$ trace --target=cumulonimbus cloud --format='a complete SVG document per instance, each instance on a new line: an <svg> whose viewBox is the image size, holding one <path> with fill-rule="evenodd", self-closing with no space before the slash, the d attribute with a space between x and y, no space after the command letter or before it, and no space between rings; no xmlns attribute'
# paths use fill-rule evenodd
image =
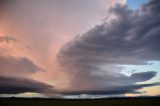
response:
<svg viewBox="0 0 160 106"><path fill-rule="evenodd" d="M147 61L160 61L160 34L159 36L160 30L160 13L158 12L160 9L160 0L152 0L148 3L143 5L142 7L135 11L131 10L125 5L116 5L116 7L111 9L111 12L114 13L117 18L112 20L111 22L106 22L101 25L96 26L80 36L78 36L74 39L63 46L60 50L57 56L57 59L60 65L64 67L64 71L68 72L72 77L71 86L75 92L88 91L107 91L111 92L113 88L116 88L114 92L123 86L127 90L122 93L130 93L142 88L152 86L159 85L159 83L146 85L142 84L137 85L136 82L141 82L149 80L157 74L153 71L155 70L151 71L138 73L134 73L129 77L119 71L122 70L116 65L127 64L136 65L147 64ZM134 89L129 89L133 87Z"/></svg>

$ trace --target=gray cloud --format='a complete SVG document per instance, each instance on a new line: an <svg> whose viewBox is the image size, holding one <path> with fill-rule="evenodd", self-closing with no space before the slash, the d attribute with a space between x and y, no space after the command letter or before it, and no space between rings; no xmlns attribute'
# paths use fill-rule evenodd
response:
<svg viewBox="0 0 160 106"><path fill-rule="evenodd" d="M152 71L147 72L135 73L128 77L120 72L121 68L116 65L126 64L137 65L147 64L147 61L160 61L160 35L159 37L160 29L160 13L158 12L160 3L159 0L152 0L148 3L143 5L139 10L135 11L130 10L127 6L122 5L118 5L114 8L111 9L111 12L115 14L117 18L108 23L108 22L103 23L102 25L98 25L91 29L87 32L77 37L63 46L60 50L57 56L58 61L61 66L63 66L65 71L69 74L73 75L72 81L73 89L76 91L80 90L89 89L87 91L103 90L115 88L114 92L118 91L119 87L124 86L126 90L130 90L128 92L134 92L135 90L143 88L143 86L135 84L137 82L141 82L149 80L154 77L156 73ZM139 88L131 89L127 89L126 86L140 86ZM152 84L148 84L146 87L152 86ZM154 85L159 85L158 83ZM122 92L127 94L127 92Z"/></svg>
<svg viewBox="0 0 160 106"><path fill-rule="evenodd" d="M53 91L53 86L40 82L34 80L21 78L8 77L0 76L0 94L15 94L28 92L41 93L50 93L52 92L53 94L54 89Z"/></svg>
<svg viewBox="0 0 160 106"><path fill-rule="evenodd" d="M5 56L0 56L0 75L10 75L8 76L23 74L30 74L34 73L38 71L43 71L43 69L34 64L32 61L25 57L21 57Z"/></svg>
<svg viewBox="0 0 160 106"><path fill-rule="evenodd" d="M101 89L103 90L90 90L82 91L68 92L61 92L62 94L67 95L79 95L83 94L96 95L112 95L117 94L115 95L129 93L137 94L138 92L138 94L142 92L135 91L141 89L145 87L155 86L160 85L160 83L153 83L151 84L144 84L134 85L122 86L115 88L114 88L107 90Z"/></svg>
<svg viewBox="0 0 160 106"><path fill-rule="evenodd" d="M131 77L129 78L135 82L141 82L146 81L152 78L156 75L156 72L152 71L147 72L135 73L134 73L130 76Z"/></svg>
<svg viewBox="0 0 160 106"><path fill-rule="evenodd" d="M76 89L68 91L58 91L58 90L55 92L65 95L79 95L83 94L96 95L116 95L128 93L139 94L143 93L138 91L136 91L145 87L149 87L156 86L160 85L160 82L153 83L149 84L135 84L135 83L149 80L155 76L156 74L156 73L152 71L148 71L148 72L135 73L130 76L129 77L119 73L116 73L116 76L110 75L109 76L107 72L107 75L100 76L96 75L97 76L92 76L92 84L88 84L91 85L93 85L88 89ZM84 83L86 83L82 81L84 79L79 79ZM82 84L78 86L83 86L83 84Z"/></svg>

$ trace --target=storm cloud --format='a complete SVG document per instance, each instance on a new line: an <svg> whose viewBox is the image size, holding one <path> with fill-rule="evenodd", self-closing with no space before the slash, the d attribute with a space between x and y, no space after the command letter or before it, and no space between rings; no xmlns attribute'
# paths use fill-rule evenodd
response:
<svg viewBox="0 0 160 106"><path fill-rule="evenodd" d="M22 78L8 77L0 76L0 94L16 94L29 92L38 93L50 93L52 92L53 94L54 89L53 91L53 86L37 81L29 79Z"/></svg>
<svg viewBox="0 0 160 106"><path fill-rule="evenodd" d="M146 72L136 73L131 74L131 76L127 76L121 72L122 68L117 65L141 65L147 64L148 61L160 61L160 34L159 36L160 30L160 13L158 12L160 9L160 0L150 0L149 3L145 4L140 8L138 10L134 11L130 9L125 5L117 5L109 11L117 17L109 22L105 22L102 24L96 26L85 33L77 37L63 46L57 55L57 58L59 65L65 67L62 69L68 73L68 74L72 76L71 86L72 86L74 91L87 91L85 94L91 93L89 91L96 91L99 93L107 91L106 94L110 92L120 92L122 94L136 92L136 90L146 87L152 86L159 85L159 83L145 84L135 84L138 82L142 82L147 81L153 78L156 74L154 70ZM121 92L121 88L124 90ZM113 90L111 89L116 88Z"/></svg>

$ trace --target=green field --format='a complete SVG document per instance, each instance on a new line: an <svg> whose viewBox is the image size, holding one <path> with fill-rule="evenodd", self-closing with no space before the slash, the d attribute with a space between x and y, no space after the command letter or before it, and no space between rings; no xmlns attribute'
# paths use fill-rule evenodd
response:
<svg viewBox="0 0 160 106"><path fill-rule="evenodd" d="M0 99L0 106L160 106L160 98L120 98L104 99L95 99L91 100L87 99L83 100L72 100L56 99L26 99L20 98L22 99L14 98L6 99L2 98L4 99Z"/></svg>

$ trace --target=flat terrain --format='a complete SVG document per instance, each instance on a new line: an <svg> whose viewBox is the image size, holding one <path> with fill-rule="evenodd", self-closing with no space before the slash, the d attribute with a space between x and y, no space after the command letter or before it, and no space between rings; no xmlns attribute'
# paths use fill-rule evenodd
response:
<svg viewBox="0 0 160 106"><path fill-rule="evenodd" d="M160 98L158 97L154 98L118 98L102 99L90 99L76 100L54 99L42 99L34 98L30 99L20 98L1 98L0 101L0 106L160 106Z"/></svg>

